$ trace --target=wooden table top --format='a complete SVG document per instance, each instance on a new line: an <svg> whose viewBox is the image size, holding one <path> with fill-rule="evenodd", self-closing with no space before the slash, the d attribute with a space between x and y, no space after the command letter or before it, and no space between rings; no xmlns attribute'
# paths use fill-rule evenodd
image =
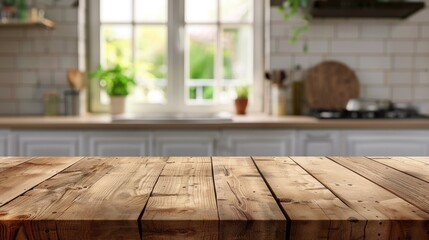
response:
<svg viewBox="0 0 429 240"><path fill-rule="evenodd" d="M212 239L429 239L429 158L403 157L185 157L103 158L99 157L73 158L17 158L0 158L0 239Z"/></svg>

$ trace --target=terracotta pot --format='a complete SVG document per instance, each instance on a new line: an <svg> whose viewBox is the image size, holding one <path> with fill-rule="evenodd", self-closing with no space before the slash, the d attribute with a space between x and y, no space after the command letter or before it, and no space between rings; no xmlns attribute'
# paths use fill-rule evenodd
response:
<svg viewBox="0 0 429 240"><path fill-rule="evenodd" d="M110 112L112 115L116 115L123 114L125 111L125 103L126 97L124 96L111 96L110 99L111 103L110 104Z"/></svg>
<svg viewBox="0 0 429 240"><path fill-rule="evenodd" d="M235 102L236 114L239 115L245 115L246 113L246 111L248 103L248 99L236 99Z"/></svg>

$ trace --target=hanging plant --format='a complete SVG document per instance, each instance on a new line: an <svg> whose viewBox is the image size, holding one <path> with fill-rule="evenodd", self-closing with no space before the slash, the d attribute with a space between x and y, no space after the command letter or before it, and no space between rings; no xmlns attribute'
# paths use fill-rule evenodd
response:
<svg viewBox="0 0 429 240"><path fill-rule="evenodd" d="M286 0L279 6L279 10L283 17L285 21L289 21L290 19L298 17L302 20L299 24L292 26L291 32L292 34L289 40L292 45L296 43L300 35L304 32L308 31L310 28L309 24L309 20L311 20L311 16L309 13L309 9L313 0ZM307 52L307 44L304 44L304 51Z"/></svg>

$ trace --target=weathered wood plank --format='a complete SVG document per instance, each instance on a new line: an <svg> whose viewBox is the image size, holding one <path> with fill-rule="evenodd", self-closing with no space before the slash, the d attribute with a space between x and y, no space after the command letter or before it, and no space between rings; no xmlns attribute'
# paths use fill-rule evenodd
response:
<svg viewBox="0 0 429 240"><path fill-rule="evenodd" d="M27 236L32 239L140 239L138 219L147 201L155 183L165 163L165 159L155 158L87 158L51 179L44 182L29 192L6 205L0 209L0 223L14 229L24 228ZM21 220L12 224L7 220L16 219ZM17 233L9 230L9 237Z"/></svg>
<svg viewBox="0 0 429 240"><path fill-rule="evenodd" d="M365 226L366 222L365 218L350 208L339 199L328 189L289 158L269 158L255 157L254 159L256 164L289 218L290 230L290 239L363 239L365 235Z"/></svg>
<svg viewBox="0 0 429 240"><path fill-rule="evenodd" d="M168 162L165 168L157 182L143 214L141 222L143 239L218 239L218 216L212 171L200 171L197 169L211 169L211 158L169 158Z"/></svg>
<svg viewBox="0 0 429 240"><path fill-rule="evenodd" d="M365 157L354 157L350 158L344 157L333 157L332 160L345 167L363 176L371 181L388 190L429 214L429 183L404 173L395 169L374 161Z"/></svg>
<svg viewBox="0 0 429 240"><path fill-rule="evenodd" d="M429 215L406 201L367 179L327 158L317 157L292 157L293 160L319 181L350 207L368 220L365 236L366 239L427 239L429 230Z"/></svg>
<svg viewBox="0 0 429 240"><path fill-rule="evenodd" d="M32 158L28 157L1 157L0 160L0 172L1 172L7 169L18 165L30 160Z"/></svg>
<svg viewBox="0 0 429 240"><path fill-rule="evenodd" d="M213 163L214 177L220 224L220 239L284 239L286 235L286 219L260 174L254 164L251 158L239 158L213 157Z"/></svg>
<svg viewBox="0 0 429 240"><path fill-rule="evenodd" d="M40 157L38 158L34 158L21 164L13 166L1 172L0 173L0 206L2 206L8 202L29 190L40 183L52 177L61 171L78 162L82 158L75 157L53 158L44 158Z"/></svg>
<svg viewBox="0 0 429 240"><path fill-rule="evenodd" d="M422 161L423 158L417 159L410 157L368 157L370 159L388 166L397 170L413 176L429 183L429 161L427 162Z"/></svg>

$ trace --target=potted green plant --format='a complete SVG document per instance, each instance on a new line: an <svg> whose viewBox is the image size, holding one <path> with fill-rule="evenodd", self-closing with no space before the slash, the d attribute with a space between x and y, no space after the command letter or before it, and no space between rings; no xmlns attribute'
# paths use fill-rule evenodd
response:
<svg viewBox="0 0 429 240"><path fill-rule="evenodd" d="M111 114L115 115L125 113L125 101L131 90L131 87L136 85L134 78L134 73L129 69L123 67L119 65L117 65L111 68L104 69L100 66L96 71L91 74L91 79L97 79L101 87L105 89L111 100L110 109Z"/></svg>
<svg viewBox="0 0 429 240"><path fill-rule="evenodd" d="M249 88L248 86L240 86L235 88L237 96L235 100L235 106L237 115L245 115L246 113L247 108L248 104Z"/></svg>

